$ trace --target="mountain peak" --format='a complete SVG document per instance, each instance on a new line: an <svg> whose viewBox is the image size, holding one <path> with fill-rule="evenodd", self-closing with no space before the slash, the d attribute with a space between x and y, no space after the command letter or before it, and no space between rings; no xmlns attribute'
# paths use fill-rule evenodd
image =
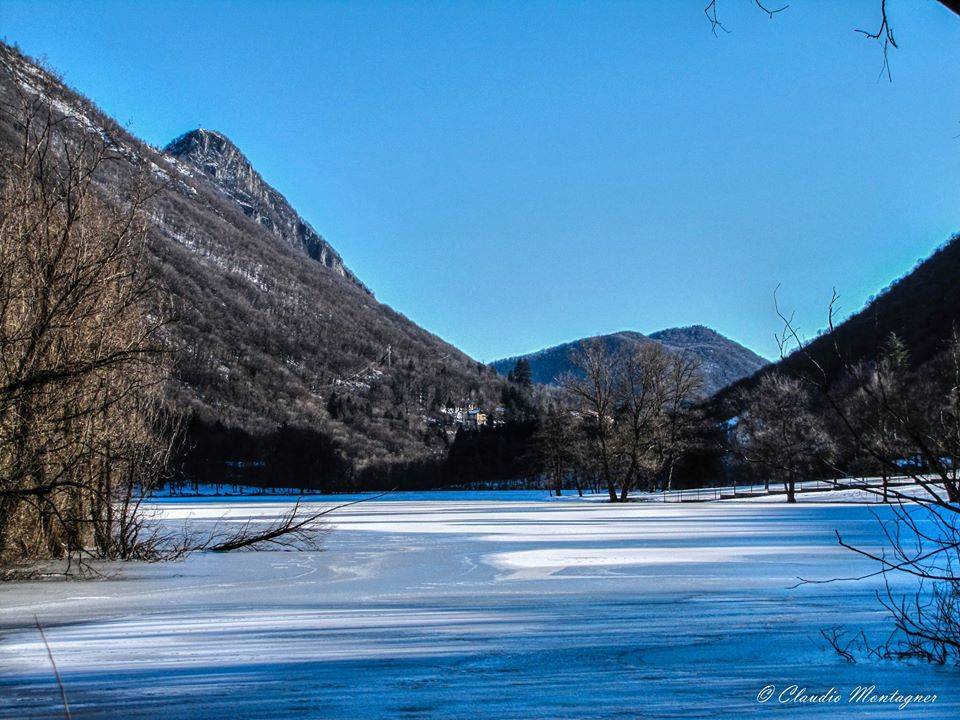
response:
<svg viewBox="0 0 960 720"><path fill-rule="evenodd" d="M228 141L230 140L221 132L207 128L199 127L184 133L173 140L166 146L165 151L169 152L173 151L174 146L178 145L186 141L194 141L206 137L210 137Z"/></svg>
<svg viewBox="0 0 960 720"><path fill-rule="evenodd" d="M235 144L221 132L202 128L198 128L187 132L170 142L164 149L165 153L203 173L249 217L269 230L274 236L302 251L337 274L351 281L366 291L370 292L345 266L340 256L324 238L318 233L297 213L284 196L265 181Z"/></svg>
<svg viewBox="0 0 960 720"><path fill-rule="evenodd" d="M171 141L164 149L164 152L183 160L190 161L207 156L212 156L216 153L221 153L228 148L236 151L243 160L249 165L249 161L240 153L236 145L225 135L217 131L203 128L199 128L189 131Z"/></svg>
<svg viewBox="0 0 960 720"><path fill-rule="evenodd" d="M720 340L728 340L719 333L707 326L700 324L668 328L649 334L649 338L668 343L672 341L679 341L685 344L690 344L708 342L714 342Z"/></svg>

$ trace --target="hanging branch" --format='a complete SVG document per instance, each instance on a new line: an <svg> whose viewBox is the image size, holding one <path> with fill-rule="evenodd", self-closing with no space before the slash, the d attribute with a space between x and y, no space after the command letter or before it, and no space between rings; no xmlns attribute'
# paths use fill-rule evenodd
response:
<svg viewBox="0 0 960 720"><path fill-rule="evenodd" d="M892 28L889 22L886 6L886 0L881 0L881 23L879 28L875 33L860 29L855 29L855 32L862 34L868 39L880 41L882 45L883 61L883 65L879 77L882 78L884 74L887 76L888 80L892 82L892 77L890 69L888 53L891 46L897 50L898 45L894 37Z"/></svg>
<svg viewBox="0 0 960 720"><path fill-rule="evenodd" d="M704 12L711 26L711 31L716 37L719 29L726 33L730 32L719 19L718 12L717 0L711 0L708 5L704 8ZM776 14L783 12L789 8L789 3L781 7L772 9L768 7L760 0L754 0L754 4L772 20Z"/></svg>

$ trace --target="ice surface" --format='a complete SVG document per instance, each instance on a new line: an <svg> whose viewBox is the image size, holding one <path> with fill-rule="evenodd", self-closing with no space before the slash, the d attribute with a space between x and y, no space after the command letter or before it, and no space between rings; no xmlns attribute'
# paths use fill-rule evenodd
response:
<svg viewBox="0 0 960 720"><path fill-rule="evenodd" d="M837 546L833 529L868 547L880 542L874 506L850 503L859 495L849 490L840 504L836 495L806 495L795 507L776 502L742 502L612 505L592 499L551 499L539 492L398 494L339 510L325 552L198 554L181 563L124 566L100 581L15 583L0 586L0 717L63 717L46 654L32 620L40 616L63 677L75 718L504 718L765 717L775 710L783 716L952 718L960 716L960 680L955 670L877 662L848 665L826 649L818 628L839 624L876 633L885 627L872 582L807 585L791 590L796 577L825 578L871 570L870 564ZM756 694L767 684L785 687L793 682L817 692L875 684L879 690L939 694L937 703L900 710L888 705L780 706L758 704ZM295 498L161 498L152 504L165 521L176 526L267 519L288 510ZM345 499L312 497L306 501L325 507Z"/></svg>

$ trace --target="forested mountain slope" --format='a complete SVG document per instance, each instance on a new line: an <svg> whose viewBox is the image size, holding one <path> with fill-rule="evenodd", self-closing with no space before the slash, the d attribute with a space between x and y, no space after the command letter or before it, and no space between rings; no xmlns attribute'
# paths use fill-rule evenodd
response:
<svg viewBox="0 0 960 720"><path fill-rule="evenodd" d="M370 462L442 455L449 437L434 422L439 409L446 401L495 403L502 383L494 372L378 301L346 267L339 254L266 183L225 135L197 130L175 140L164 153L136 139L85 98L65 86L58 77L9 46L0 44L0 98L6 110L0 120L0 151L11 151L20 143L21 102L43 98L69 137L107 142L112 159L101 168L97 183L104 196L118 202L140 180L146 179L154 193L149 203L149 262L169 296L176 321L169 326L175 371L167 393L174 406L207 434L230 428L254 438L288 427L302 427L329 454L346 462L317 472L351 472Z"/></svg>
<svg viewBox="0 0 960 720"><path fill-rule="evenodd" d="M669 350L690 352L700 360L705 379L705 391L708 395L733 382L750 375L766 364L766 360L747 348L706 327L698 326L668 329L647 335L631 331L627 331L569 342L526 355L494 361L491 365L502 375L506 375L521 356L529 361L533 381L544 384L556 384L561 376L573 370L570 355L583 341L598 340L604 342L611 350L618 351L651 342L658 342Z"/></svg>
<svg viewBox="0 0 960 720"><path fill-rule="evenodd" d="M937 357L960 322L960 236L954 236L907 274L893 282L861 310L835 326L833 332L822 333L808 344L807 352L825 371L828 381L835 381L841 377L844 364L875 359L892 332L897 334L908 350L911 367L918 367ZM764 368L759 372L727 388L714 399L720 408L742 388L752 387L764 373L775 371L795 375L811 371L810 359L795 352L785 358Z"/></svg>

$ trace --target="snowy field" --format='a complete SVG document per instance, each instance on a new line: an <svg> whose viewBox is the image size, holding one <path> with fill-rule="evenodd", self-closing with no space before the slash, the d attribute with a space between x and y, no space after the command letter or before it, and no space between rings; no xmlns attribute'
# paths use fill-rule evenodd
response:
<svg viewBox="0 0 960 720"><path fill-rule="evenodd" d="M956 670L878 662L846 664L827 649L818 629L839 624L877 634L885 627L869 582L805 585L791 590L798 576L819 579L856 574L873 568L836 545L834 530L868 547L878 545L877 507L850 503L857 495L803 496L799 505L765 502L612 505L532 492L399 494L339 511L323 553L265 552L194 556L181 563L125 566L104 580L0 584L0 718L63 718L56 685L33 616L39 615L60 669L74 718L325 718L525 718L897 717L960 718L960 675ZM154 502L166 522L181 525L276 516L291 507L292 498L164 498ZM936 703L909 705L846 703L853 688L872 685L880 692L938 695ZM838 704L777 704L779 691L795 684L816 695L834 688L843 699ZM768 684L777 688L771 701L759 703L756 696Z"/></svg>

